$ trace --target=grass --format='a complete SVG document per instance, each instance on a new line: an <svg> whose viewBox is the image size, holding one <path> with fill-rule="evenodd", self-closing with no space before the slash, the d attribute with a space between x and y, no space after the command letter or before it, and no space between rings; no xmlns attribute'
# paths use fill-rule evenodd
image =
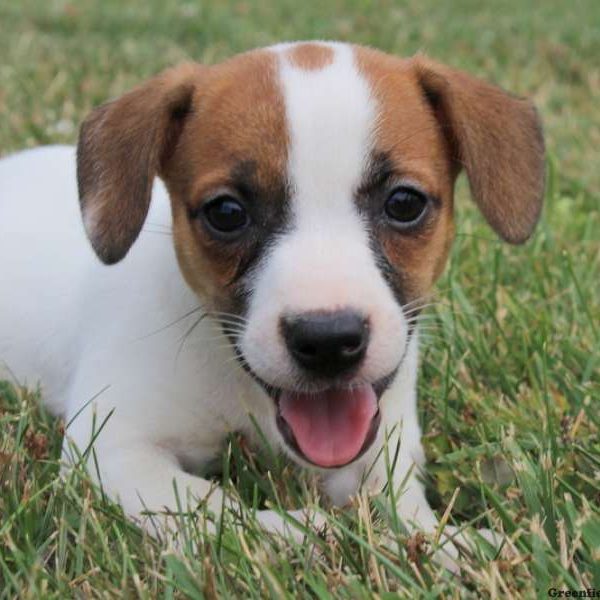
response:
<svg viewBox="0 0 600 600"><path fill-rule="evenodd" d="M429 462L426 476L431 501L441 514L451 505L451 518L459 524L475 521L506 531L509 540L498 555L481 545L464 558L462 578L455 580L428 559L429 546L398 531L398 542L407 552L391 553L378 543L395 519L384 510L383 498L358 498L354 507L340 512L325 509L330 524L326 535L307 534L311 543L296 545L267 536L255 526L251 507L265 504L288 507L317 502L314 482L277 457L250 455L241 440L232 437L223 458L223 484L242 495L249 509L242 515L226 514L219 537L203 537L198 515L185 519L186 541L178 555L143 534L77 470L65 480L57 479L63 425L42 411L38 392L0 383L0 598L131 597L156 598L279 597L349 598L546 596L549 588L569 589L600 588L600 195L600 113L596 104L600 93L600 3L589 1L526 3L508 0L487 5L473 0L384 2L372 5L364 0L334 0L321 9L289 0L206 3L146 1L18 2L0 2L0 153L46 143L75 141L78 122L92 106L121 92L165 66L189 58L212 62L244 49L285 39L336 38L371 44L405 55L420 50L534 98L544 118L550 154L545 214L534 238L526 247L510 248L497 241L467 199L464 181L459 188L458 235L447 270L437 289L438 304L430 310L437 325L424 337L420 386L420 407ZM236 534L231 522L244 519L244 535Z"/></svg>

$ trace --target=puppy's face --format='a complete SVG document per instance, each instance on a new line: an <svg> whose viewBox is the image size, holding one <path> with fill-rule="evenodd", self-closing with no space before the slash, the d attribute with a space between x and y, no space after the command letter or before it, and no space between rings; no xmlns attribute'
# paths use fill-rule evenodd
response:
<svg viewBox="0 0 600 600"><path fill-rule="evenodd" d="M540 211L544 151L533 107L492 87L419 58L405 61L363 48L333 44L293 44L252 52L211 68L189 66L172 71L92 115L83 128L79 152L79 176L84 218L93 246L107 263L123 257L141 227L149 198L148 180L156 171L164 178L172 198L175 244L184 277L221 322L243 365L272 398L273 413L285 446L298 460L322 467L338 467L354 460L373 442L379 423L378 401L403 361L419 307L445 263L453 233L453 184L460 167L465 165L474 195L491 225L508 241L522 241L530 234ZM139 164L128 167L141 172L134 181L118 166L118 154L134 151L127 140L137 135ZM99 162L125 190L98 181ZM116 140L107 141L112 121L120 125ZM144 115L143 96L153 115Z"/></svg>

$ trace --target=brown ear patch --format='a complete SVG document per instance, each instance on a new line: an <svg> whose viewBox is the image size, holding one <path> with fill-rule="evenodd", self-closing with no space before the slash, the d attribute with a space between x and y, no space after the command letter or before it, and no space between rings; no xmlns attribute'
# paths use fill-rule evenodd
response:
<svg viewBox="0 0 600 600"><path fill-rule="evenodd" d="M333 62L334 54L333 49L323 44L313 43L298 43L285 53L293 67L308 71L320 70L329 65Z"/></svg>
<svg viewBox="0 0 600 600"><path fill-rule="evenodd" d="M148 211L153 181L171 155L191 106L193 94L200 67L189 63L167 71L114 101L103 105L92 112L81 126L77 155L78 186L83 219L90 242L100 259L107 264L115 263L123 258L139 234Z"/></svg>
<svg viewBox="0 0 600 600"><path fill-rule="evenodd" d="M505 240L511 243L522 243L530 237L540 216L544 191L545 160L543 134L537 111L530 101L510 95L501 89L463 73L418 56L414 63L419 82L447 138L455 165L466 170L473 197L491 227Z"/></svg>
<svg viewBox="0 0 600 600"><path fill-rule="evenodd" d="M464 168L469 179L473 197L487 220L503 239L513 243L524 242L531 234L540 215L544 185L544 147L540 123L533 105L527 100L516 98L494 86L421 57L405 60L368 48L354 47L357 66L369 83L378 112L373 134L373 151L388 157L392 170L401 180L415 183L439 201L437 212L429 227L416 235L400 235L384 228L377 234L380 247L397 274L398 284L408 296L419 296L426 292L443 269L453 236L453 186L459 171Z"/></svg>

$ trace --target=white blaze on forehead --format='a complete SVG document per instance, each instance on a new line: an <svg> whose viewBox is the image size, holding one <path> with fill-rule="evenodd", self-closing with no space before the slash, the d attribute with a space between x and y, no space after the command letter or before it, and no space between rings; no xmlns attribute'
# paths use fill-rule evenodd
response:
<svg viewBox="0 0 600 600"><path fill-rule="evenodd" d="M278 54L280 87L284 101L288 140L287 176L291 184L290 202L291 218L288 228L275 240L254 276L248 314L248 323L241 342L242 352L252 370L266 382L284 389L294 389L301 377L286 348L279 325L283 316L316 310L329 311L346 308L359 312L370 321L370 341L366 359L358 375L366 381L375 381L391 372L398 364L405 349L406 329L402 311L379 270L371 248L367 223L362 219L355 202L355 193L364 173L371 150L371 135L376 120L377 108L368 85L356 67L352 46L327 43L333 54L320 68L302 68L303 62L290 59L290 51L298 46L284 45L271 49Z"/></svg>
<svg viewBox="0 0 600 600"><path fill-rule="evenodd" d="M378 271L370 248L368 231L355 203L355 193L363 175L371 149L371 135L376 116L376 106L367 83L357 68L352 47L344 44L325 44L332 52L332 59L319 69L302 69L289 57L294 45L279 46L280 82L285 108L289 142L287 176L291 184L291 226L270 259L271 272L279 275L271 279L272 291L285 299L290 311L315 310L331 310L341 306L352 306L369 314L366 295L370 291L377 298L374 288L383 288L384 295L389 293Z"/></svg>
<svg viewBox="0 0 600 600"><path fill-rule="evenodd" d="M301 219L316 217L318 221L326 222L332 208L338 214L346 208L356 212L353 206L353 193L361 178L370 149L371 132L375 119L375 106L368 84L356 68L352 47L344 44L326 44L334 53L333 60L320 69L308 70L296 67L286 54L292 46L288 45L277 48L280 56L280 80L284 99L290 144L289 149L288 175L295 190L292 206L297 225L301 226Z"/></svg>

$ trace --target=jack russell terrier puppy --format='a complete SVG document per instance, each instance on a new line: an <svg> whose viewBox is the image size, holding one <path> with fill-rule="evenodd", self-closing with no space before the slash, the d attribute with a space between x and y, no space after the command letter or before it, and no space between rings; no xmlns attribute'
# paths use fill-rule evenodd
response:
<svg viewBox="0 0 600 600"><path fill-rule="evenodd" d="M223 507L223 491L191 473L218 456L227 433L238 431L258 445L262 437L301 466L319 473L323 493L334 503L343 506L362 484L375 491L387 482L383 443L400 447L392 483L406 485L396 508L406 523L432 531L438 526L413 467L424 462L416 406L418 314L447 259L453 236L453 189L458 173L465 169L474 200L491 226L506 242L523 243L531 234L541 211L544 179L544 148L540 122L531 102L421 56L402 59L360 46L322 42L285 44L244 53L213 67L187 63L166 71L118 99L98 107L82 124L78 148L51 147L20 153L0 161L0 361L20 382L41 383L43 396L50 409L72 421L67 436L83 452L93 442L97 475L104 490L151 530L156 521L142 518L147 511L178 512L175 490L191 510L204 500L215 514ZM257 516L266 527L284 532L288 518L271 510Z"/></svg>

